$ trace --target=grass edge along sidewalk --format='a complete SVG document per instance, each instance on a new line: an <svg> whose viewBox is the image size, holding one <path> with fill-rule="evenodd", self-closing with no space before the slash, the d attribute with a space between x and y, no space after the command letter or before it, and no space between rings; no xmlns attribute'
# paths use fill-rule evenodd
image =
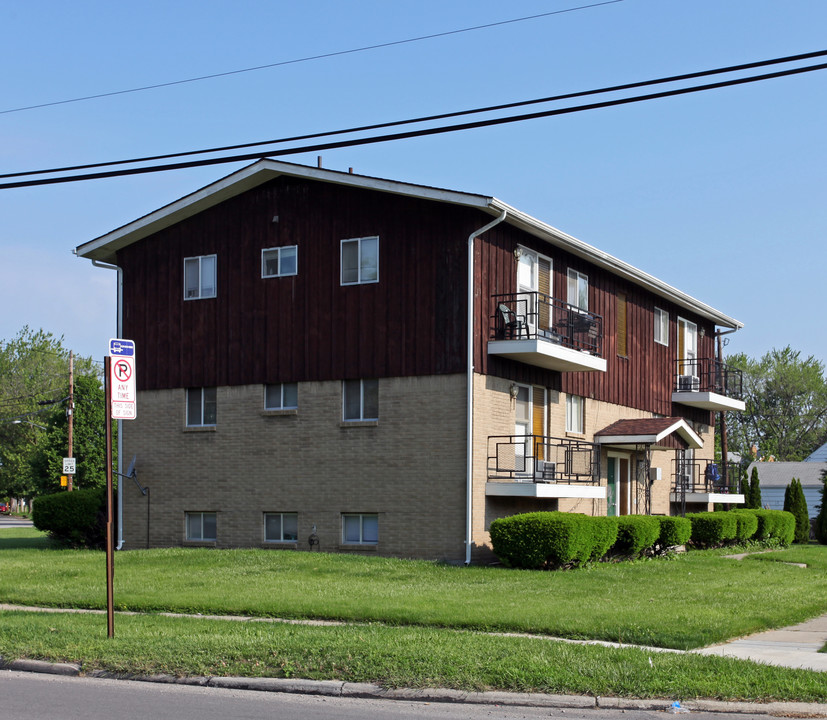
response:
<svg viewBox="0 0 827 720"><path fill-rule="evenodd" d="M769 701L827 702L827 680L824 673L775 667L724 658L557 642L539 637L507 637L476 632L417 627L390 627L378 624L309 626L276 622L249 622L152 615L118 615L116 638L109 639L100 615L45 612L4 611L0 652L5 661L24 658L79 664L85 674L100 669L114 674L309 679L375 684L387 688L445 688L474 692L496 690L512 692L679 699L707 698L730 701Z"/></svg>

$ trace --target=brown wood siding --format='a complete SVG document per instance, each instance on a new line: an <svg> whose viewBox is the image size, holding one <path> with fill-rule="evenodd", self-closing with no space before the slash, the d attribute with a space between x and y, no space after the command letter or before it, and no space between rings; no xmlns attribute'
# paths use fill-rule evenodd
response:
<svg viewBox="0 0 827 720"><path fill-rule="evenodd" d="M477 287L488 288L487 299L481 291L476 298L476 314L487 321L478 325L474 367L479 371L504 377L519 382L535 384L594 399L668 416L679 416L695 422L711 424L712 413L671 402L677 354L677 315L692 320L705 329L706 336L698 339L698 357L714 357L714 345L712 324L616 276L566 252L552 247L507 225L498 225L477 242ZM607 361L607 372L561 373L542 369L487 354L487 341L491 331L492 295L516 292L516 262L512 253L518 243L550 257L553 263L552 296L565 301L567 294L567 272L570 267L589 277L589 310L603 317L603 340L602 355ZM668 347L654 342L654 309L656 305L670 314L670 343ZM617 339L619 294L626 297L626 356L619 356Z"/></svg>
<svg viewBox="0 0 827 720"><path fill-rule="evenodd" d="M145 361L137 364L138 384L143 389L452 373L465 370L465 251L468 234L489 220L478 211L382 193L283 177L240 195L120 251L117 260L124 270L124 335L135 340ZM340 283L340 240L379 235L379 283L343 287ZM183 300L183 258L217 254L217 298ZM298 276L261 279L261 249L289 245L298 245Z"/></svg>

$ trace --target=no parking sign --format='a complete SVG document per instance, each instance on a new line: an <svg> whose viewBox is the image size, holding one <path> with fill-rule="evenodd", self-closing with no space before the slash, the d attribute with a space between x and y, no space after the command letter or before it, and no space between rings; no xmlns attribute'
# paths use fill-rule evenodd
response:
<svg viewBox="0 0 827 720"><path fill-rule="evenodd" d="M110 365L111 418L116 419L130 420L136 418L135 362L135 344L133 340L117 339L110 339L109 347Z"/></svg>

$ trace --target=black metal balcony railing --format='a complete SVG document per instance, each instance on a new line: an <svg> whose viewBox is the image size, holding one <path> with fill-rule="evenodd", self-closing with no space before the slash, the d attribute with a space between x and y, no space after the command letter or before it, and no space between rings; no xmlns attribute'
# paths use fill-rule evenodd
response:
<svg viewBox="0 0 827 720"><path fill-rule="evenodd" d="M742 395L743 374L741 370L732 367L714 358L704 358L700 359L680 359L676 361L675 392L713 392L730 398L741 399Z"/></svg>
<svg viewBox="0 0 827 720"><path fill-rule="evenodd" d="M491 296L494 312L491 316L490 338L496 340L540 339L602 357L603 321L600 315L584 311L570 304L538 292L527 292Z"/></svg>
<svg viewBox="0 0 827 720"><path fill-rule="evenodd" d="M730 463L724 476L722 464L709 461L698 462L676 459L673 461L672 492L679 494L688 493L702 493L737 494L741 491L740 472L737 464Z"/></svg>
<svg viewBox="0 0 827 720"><path fill-rule="evenodd" d="M489 436L488 441L488 481L504 481L565 484L578 483L599 484L600 470L600 448L592 443L567 439L533 435L513 435L509 436Z"/></svg>

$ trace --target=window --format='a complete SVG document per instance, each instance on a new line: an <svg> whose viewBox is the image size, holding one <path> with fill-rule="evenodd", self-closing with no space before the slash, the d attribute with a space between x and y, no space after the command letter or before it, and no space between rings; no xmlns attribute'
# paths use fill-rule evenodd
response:
<svg viewBox="0 0 827 720"><path fill-rule="evenodd" d="M265 385L265 391L264 406L265 410L272 410L293 409L297 409L297 383L281 383L277 384L269 384Z"/></svg>
<svg viewBox="0 0 827 720"><path fill-rule="evenodd" d="M266 542L294 542L298 540L297 519L297 513L264 513L264 529Z"/></svg>
<svg viewBox="0 0 827 720"><path fill-rule="evenodd" d="M186 512L186 539L192 541L215 541L217 536L216 529L217 524L215 512Z"/></svg>
<svg viewBox="0 0 827 720"><path fill-rule="evenodd" d="M566 400L566 431L571 433L584 434L584 397L573 395L567 395Z"/></svg>
<svg viewBox="0 0 827 720"><path fill-rule="evenodd" d="M568 269L567 276L567 302L571 305L588 312L589 303L588 282L588 276L572 269Z"/></svg>
<svg viewBox="0 0 827 720"><path fill-rule="evenodd" d="M198 257L184 258L184 299L196 299L211 298L216 296L216 254Z"/></svg>
<svg viewBox="0 0 827 720"><path fill-rule="evenodd" d="M186 418L187 426L214 426L216 423L216 411L217 407L216 396L216 388L212 387L206 387L202 388L191 388L187 389L186 410L187 414Z"/></svg>
<svg viewBox="0 0 827 720"><path fill-rule="evenodd" d="M656 343L668 346L669 344L669 313L657 307L654 307L654 339Z"/></svg>
<svg viewBox="0 0 827 720"><path fill-rule="evenodd" d="M290 246L271 248L262 250L262 278L280 277L285 276L297 275L297 246Z"/></svg>
<svg viewBox="0 0 827 720"><path fill-rule="evenodd" d="M346 285L378 282L378 236L344 240L341 241L341 284Z"/></svg>
<svg viewBox="0 0 827 720"><path fill-rule="evenodd" d="M378 380L355 380L343 381L343 420L348 421L378 420Z"/></svg>
<svg viewBox="0 0 827 720"><path fill-rule="evenodd" d="M378 543L378 515L374 514L342 514L342 540L344 544L367 544L374 545Z"/></svg>

